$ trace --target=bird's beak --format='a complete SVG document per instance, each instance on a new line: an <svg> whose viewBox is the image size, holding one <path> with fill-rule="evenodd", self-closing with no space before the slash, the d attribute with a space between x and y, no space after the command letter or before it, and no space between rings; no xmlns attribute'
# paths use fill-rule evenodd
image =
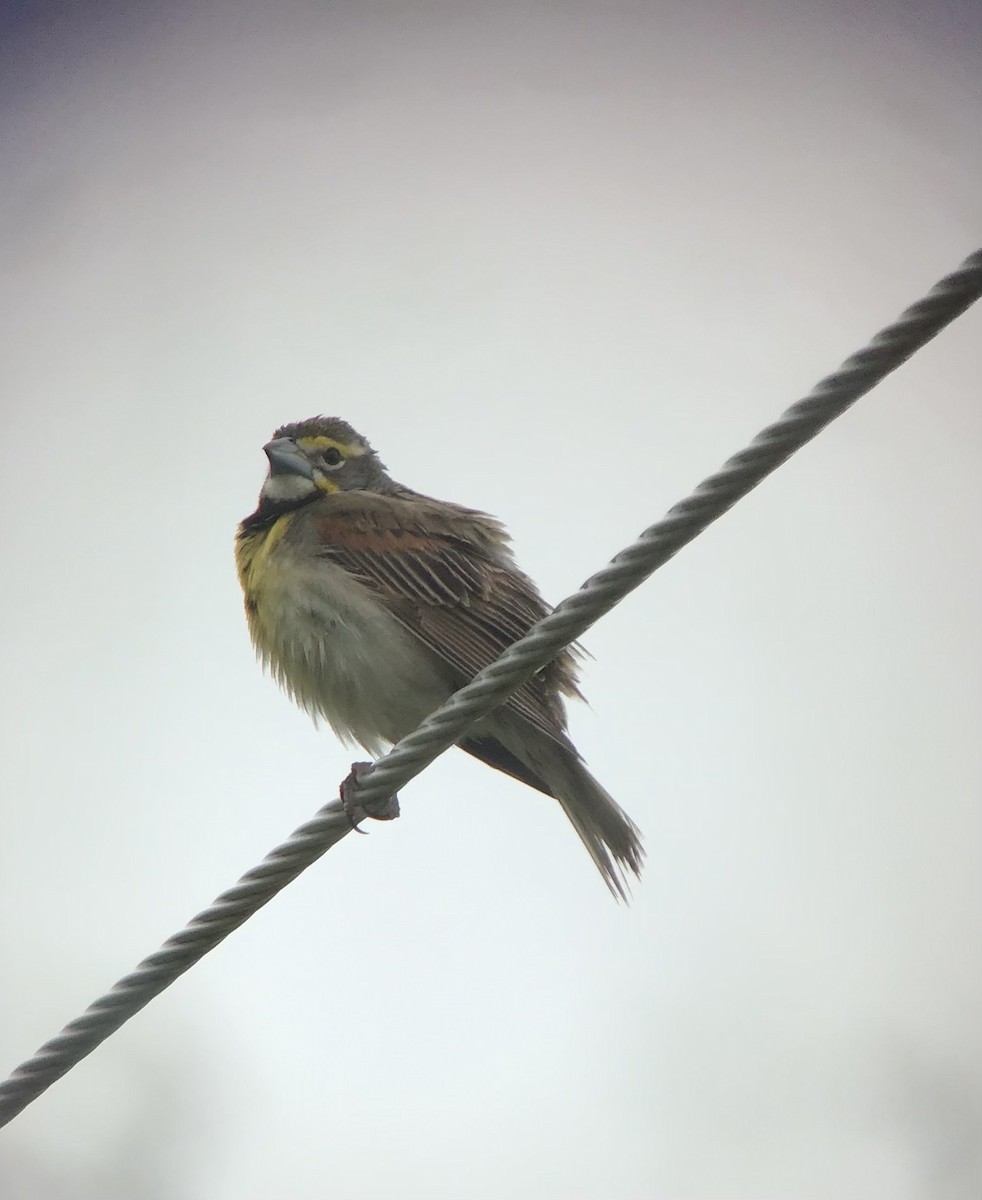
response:
<svg viewBox="0 0 982 1200"><path fill-rule="evenodd" d="M297 475L310 479L314 478L310 462L292 439L287 437L273 439L263 447L269 461L271 475Z"/></svg>

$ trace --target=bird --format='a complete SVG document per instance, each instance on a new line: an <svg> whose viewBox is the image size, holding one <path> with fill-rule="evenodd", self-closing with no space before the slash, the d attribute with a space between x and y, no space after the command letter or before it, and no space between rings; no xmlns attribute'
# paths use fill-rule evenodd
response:
<svg viewBox="0 0 982 1200"><path fill-rule="evenodd" d="M405 735L551 611L532 579L517 567L507 531L498 519L478 510L426 496L393 480L370 443L342 418L319 416L281 426L263 448L269 465L255 511L237 526L235 553L249 632L260 662L304 711L327 722L344 744L358 743L375 758ZM456 745L475 758L559 802L615 898L628 900L630 877L640 877L645 852L638 827L588 771L569 735L563 697L580 698L576 650L567 648L522 686L505 703L464 733Z"/></svg>

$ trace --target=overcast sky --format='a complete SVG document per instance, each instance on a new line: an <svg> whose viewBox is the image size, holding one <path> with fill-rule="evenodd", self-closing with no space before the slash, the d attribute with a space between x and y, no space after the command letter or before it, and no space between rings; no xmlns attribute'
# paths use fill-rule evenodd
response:
<svg viewBox="0 0 982 1200"><path fill-rule="evenodd" d="M342 416L372 440L395 477L425 492L495 512L510 526L521 563L554 602L566 594L982 242L982 20L975 2L614 3L5 4L0 17L0 615L0 1076L26 1057L331 797L353 756L291 705L254 662L233 567L233 530L255 504L274 427L319 412ZM980 503L982 308L951 327L593 629L573 735L596 775L645 830L649 866L630 909L614 905L558 806L454 750L404 790L401 820L346 840L0 1134L0 1194L6 1200L416 1200L974 1200L982 1191L982 676Z"/></svg>

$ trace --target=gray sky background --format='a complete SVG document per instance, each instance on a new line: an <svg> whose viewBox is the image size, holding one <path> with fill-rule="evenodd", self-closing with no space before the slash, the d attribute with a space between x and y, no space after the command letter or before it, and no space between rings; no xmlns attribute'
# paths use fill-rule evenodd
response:
<svg viewBox="0 0 982 1200"><path fill-rule="evenodd" d="M253 507L265 468L261 445L279 423L323 412L344 416L372 440L397 479L502 516L524 567L558 600L975 247L982 224L982 30L974 3L679 3L531 4L5 5L0 23L0 505L4 514L0 707L0 1071L11 1069L314 811L345 775L351 755L290 705L252 660L231 556L234 524ZM572 731L593 770L645 830L650 864L630 910L613 904L557 806L453 751L404 792L402 820L342 844L13 1123L0 1138L3 1200L199 1200L440 1198L969 1200L982 1192L982 1025L980 502L982 310L961 319L589 633L584 686L593 707L572 712Z"/></svg>

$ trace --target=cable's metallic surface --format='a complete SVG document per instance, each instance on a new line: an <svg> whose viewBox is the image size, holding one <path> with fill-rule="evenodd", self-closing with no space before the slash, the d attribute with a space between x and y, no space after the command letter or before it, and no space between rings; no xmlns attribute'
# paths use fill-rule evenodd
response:
<svg viewBox="0 0 982 1200"><path fill-rule="evenodd" d="M391 816L390 797L512 692L815 435L982 296L982 251L978 251L850 359L786 412L657 523L509 649L360 777L349 797L371 814ZM0 1084L0 1127L9 1121L351 830L351 823L338 800L324 808L162 946Z"/></svg>
<svg viewBox="0 0 982 1200"><path fill-rule="evenodd" d="M980 249L887 327L763 431L744 450L730 458L718 472L704 480L689 497L675 505L662 520L646 529L635 543L623 551L538 624L380 759L357 789L358 802L367 806L397 791L558 653L812 438L982 296L982 253Z"/></svg>

